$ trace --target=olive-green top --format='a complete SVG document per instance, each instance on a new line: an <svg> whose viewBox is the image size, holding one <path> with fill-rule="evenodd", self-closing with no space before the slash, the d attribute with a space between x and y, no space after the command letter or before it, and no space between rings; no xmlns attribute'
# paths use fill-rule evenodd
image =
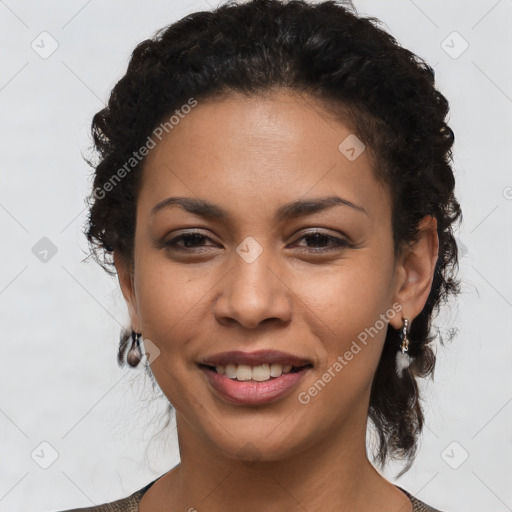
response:
<svg viewBox="0 0 512 512"><path fill-rule="evenodd" d="M107 503L100 505L84 508L71 509L61 512L139 512L139 503L146 492L158 479L156 479L147 485L125 498L117 500L113 502ZM437 509L432 508L413 496L408 492L400 487L395 486L408 496L412 504L412 512L442 512Z"/></svg>

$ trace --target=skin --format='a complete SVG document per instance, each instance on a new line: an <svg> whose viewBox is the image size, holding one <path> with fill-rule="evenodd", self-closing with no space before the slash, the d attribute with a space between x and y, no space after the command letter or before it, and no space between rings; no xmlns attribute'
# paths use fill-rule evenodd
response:
<svg viewBox="0 0 512 512"><path fill-rule="evenodd" d="M307 404L298 403L298 394L312 386L351 345L352 341L396 303L403 309L388 321L396 329L401 329L404 317L412 321L422 310L430 290L439 248L435 218L424 217L418 242L403 249L397 260L393 255L390 193L374 176L369 150L350 162L337 147L351 132L347 125L327 114L312 98L282 89L263 97L248 97L237 94L200 103L147 155L137 209L133 273L117 251L114 255L120 284L128 306L133 329L159 349L150 366L158 383L176 411L181 463L160 478L142 498L140 510L277 511L301 510L407 512L413 509L408 498L373 468L366 455L365 440L370 389L386 335L385 327ZM314 365L292 393L273 404L244 406L230 404L216 395L196 363L202 358L226 350L278 349L310 359ZM275 221L274 212L285 203L335 194L365 208L366 214L343 204L282 222ZM172 205L151 216L151 208L169 196L200 198L214 203L229 213L229 221L206 219ZM193 228L206 238L177 249L157 245ZM250 264L235 249L249 236L257 241L263 252ZM351 245L328 251L332 239L301 238L316 231L349 241Z"/></svg>

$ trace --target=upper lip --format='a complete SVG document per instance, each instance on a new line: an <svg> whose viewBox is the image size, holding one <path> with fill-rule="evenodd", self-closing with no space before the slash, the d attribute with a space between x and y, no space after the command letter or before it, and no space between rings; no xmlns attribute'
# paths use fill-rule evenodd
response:
<svg viewBox="0 0 512 512"><path fill-rule="evenodd" d="M251 366L255 366L265 364L272 364L291 365L295 367L300 367L308 365L312 365L311 361L288 353L272 350L261 350L252 352L236 351L231 351L215 354L204 359L199 363L204 365L211 366L225 365L230 363L233 364L245 364Z"/></svg>

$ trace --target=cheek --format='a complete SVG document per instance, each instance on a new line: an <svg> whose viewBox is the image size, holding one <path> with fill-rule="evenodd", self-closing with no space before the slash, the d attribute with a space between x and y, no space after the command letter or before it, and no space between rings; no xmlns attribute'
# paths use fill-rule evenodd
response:
<svg viewBox="0 0 512 512"><path fill-rule="evenodd" d="M190 379L190 371L197 371L193 361L195 354L193 350L194 341L199 337L203 338L205 313L203 300L207 298L209 289L213 286L215 281L204 280L204 269L201 273L201 279L188 269L173 264L161 257L147 256L145 260L141 258L138 277L136 277L137 299L144 339L150 339L158 348L158 355L151 364L151 370L161 390L176 410L188 410L202 407L186 384Z"/></svg>
<svg viewBox="0 0 512 512"><path fill-rule="evenodd" d="M387 330L387 322L390 318L391 280L391 260L382 259L376 260L370 251L362 250L357 255L342 262L336 267L327 272L318 269L304 274L304 278L297 280L295 292L303 305L301 314L308 330L322 343L320 364L323 370L330 368L339 355L349 362L344 370L346 374L353 372L357 381L360 377L370 379L378 363Z"/></svg>
<svg viewBox="0 0 512 512"><path fill-rule="evenodd" d="M162 352L176 352L184 349L197 333L197 328L204 320L204 302L208 297L208 292L213 286L215 282L211 274L197 268L193 270L189 267L174 264L160 254L149 254L141 258L136 279L136 286L137 302L141 320L142 331L147 338L153 338ZM167 362L176 361L176 357L168 357Z"/></svg>
<svg viewBox="0 0 512 512"><path fill-rule="evenodd" d="M389 300L391 288L390 265L385 259L375 260L370 252L363 249L349 259L343 260L337 265L327 270L319 268L304 273L296 281L296 285L300 290L301 295L316 311L320 312L336 325L341 322L342 325L358 325L363 328L367 322L380 313L382 308L386 308Z"/></svg>
<svg viewBox="0 0 512 512"><path fill-rule="evenodd" d="M311 417L326 417L326 423L344 421L349 411L359 411L361 415L365 415L374 374L378 365L387 330L387 322L380 317L389 310L389 305L385 300L385 294L379 295L379 283L376 275L352 272L325 281L322 294L319 288L315 294L308 293L309 304L304 313L309 332L320 341L316 346L320 361L315 372L307 382L297 390L297 400L308 412ZM360 281L367 277L374 286L366 286Z"/></svg>

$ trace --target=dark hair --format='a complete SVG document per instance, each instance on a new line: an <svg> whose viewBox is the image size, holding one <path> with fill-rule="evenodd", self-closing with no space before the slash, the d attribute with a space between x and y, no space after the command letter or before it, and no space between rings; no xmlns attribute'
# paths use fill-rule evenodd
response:
<svg viewBox="0 0 512 512"><path fill-rule="evenodd" d="M278 88L286 88L307 95L347 122L373 155L376 176L388 185L392 200L392 220L395 255L404 244L417 240L419 222L426 215L435 216L438 224L439 253L429 297L421 313L411 323L409 352L414 362L401 380L396 374L394 358L400 343L400 333L389 325L382 354L372 385L369 416L379 436L375 459L382 467L389 456L408 462L402 474L412 466L424 420L416 378L433 375L435 355L430 345L435 338L431 323L441 304L460 292L457 249L452 226L461 215L460 207L454 195L454 177L451 165L454 136L445 121L448 111L448 101L434 86L434 70L420 58L398 44L394 38L379 27L378 19L359 17L349 2L326 1L314 4L303 1L253 0L245 3L229 2L213 10L193 13L158 31L153 37L138 44L133 53L126 73L113 88L107 107L95 114L92 123L92 133L99 160L95 168L93 192L88 199L90 209L86 234L94 257L110 275L115 274L111 251L117 249L125 261L133 266L133 249L137 199L144 160L135 162L127 173L126 165L136 150L145 144L155 128L181 105L235 92L251 95L262 95ZM128 336L123 336L119 349L119 364L128 346Z"/></svg>

